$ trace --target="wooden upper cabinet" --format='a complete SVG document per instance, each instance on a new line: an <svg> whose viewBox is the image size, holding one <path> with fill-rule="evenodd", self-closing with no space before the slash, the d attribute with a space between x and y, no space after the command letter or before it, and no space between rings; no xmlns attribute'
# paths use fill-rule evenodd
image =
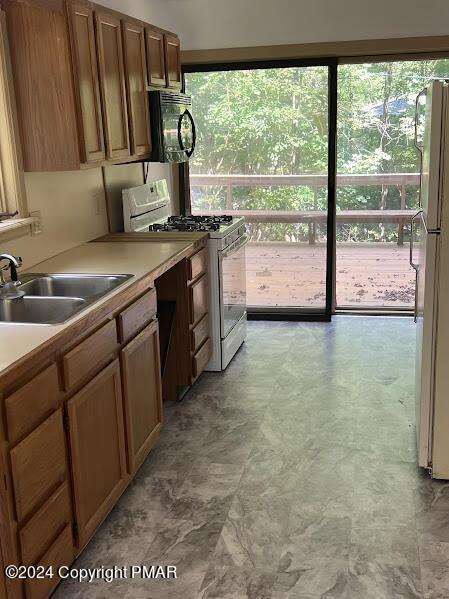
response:
<svg viewBox="0 0 449 599"><path fill-rule="evenodd" d="M108 161L116 163L148 158L151 153L151 128L147 86L180 90L182 82L179 38L154 26L133 19L87 0L0 0L5 11L24 167L24 171L56 171L79 170L82 165L98 165Z"/></svg>
<svg viewBox="0 0 449 599"><path fill-rule="evenodd" d="M139 467L156 441L162 425L162 397L159 346L158 324L156 320L144 330L122 350L121 357L123 380L123 391L126 421L128 460L128 468L131 475Z"/></svg>
<svg viewBox="0 0 449 599"><path fill-rule="evenodd" d="M147 26L146 29L146 44L147 56L148 78L148 85L155 87L166 87L165 53L164 42L164 37L163 33L151 27Z"/></svg>
<svg viewBox="0 0 449 599"><path fill-rule="evenodd" d="M100 77L100 84L105 132L107 155L107 159L116 159L131 156L128 120L127 99L126 95L122 37L121 30L121 21L115 14L108 11L95 10L97 48Z"/></svg>
<svg viewBox="0 0 449 599"><path fill-rule="evenodd" d="M68 13L71 36L74 71L74 77L79 115L79 129L82 163L91 163L105 160L105 151L97 60L95 42L94 17L91 3L80 0L68 0Z"/></svg>
<svg viewBox="0 0 449 599"><path fill-rule="evenodd" d="M181 89L182 85L180 48L180 42L177 36L170 34L165 34L165 51L166 73L166 83L168 88Z"/></svg>
<svg viewBox="0 0 449 599"><path fill-rule="evenodd" d="M118 499L126 484L126 460L120 372L119 362L116 360L104 369L89 383L67 402L72 466L73 489L75 510L78 527L79 546L83 547Z"/></svg>
<svg viewBox="0 0 449 599"><path fill-rule="evenodd" d="M142 24L131 20L122 21L125 65L126 86L128 105L131 147L131 155L140 156L149 155L151 151L151 140L149 106L147 87L147 66L145 42L145 29Z"/></svg>
<svg viewBox="0 0 449 599"><path fill-rule="evenodd" d="M25 2L18 0L2 0L6 15L19 125L22 145L23 162L25 171L75 170L80 168L80 155L69 36L64 0L48 2Z"/></svg>

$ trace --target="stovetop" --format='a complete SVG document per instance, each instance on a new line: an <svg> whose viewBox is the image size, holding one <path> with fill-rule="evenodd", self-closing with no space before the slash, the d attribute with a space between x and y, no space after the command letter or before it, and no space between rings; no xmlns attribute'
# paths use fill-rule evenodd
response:
<svg viewBox="0 0 449 599"><path fill-rule="evenodd" d="M233 222L233 217L230 215L197 215L179 216L175 215L168 218L168 222L177 224L180 223L194 223L206 225L216 225L229 224Z"/></svg>
<svg viewBox="0 0 449 599"><path fill-rule="evenodd" d="M220 230L218 225L206 225L195 223L197 224L180 223L176 224L164 223L157 223L149 226L148 231L151 232L209 232Z"/></svg>
<svg viewBox="0 0 449 599"><path fill-rule="evenodd" d="M169 216L167 220L161 223L156 223L149 225L149 232L155 232L159 231L164 232L196 232L221 233L231 228L234 222L234 218L229 215L213 215L209 216L193 215L187 216Z"/></svg>

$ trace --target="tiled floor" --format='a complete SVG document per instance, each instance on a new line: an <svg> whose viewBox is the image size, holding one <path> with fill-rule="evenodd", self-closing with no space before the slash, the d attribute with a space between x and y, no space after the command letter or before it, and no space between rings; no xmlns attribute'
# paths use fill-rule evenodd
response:
<svg viewBox="0 0 449 599"><path fill-rule="evenodd" d="M56 598L194 599L199 598L346 599L449 598L449 484L433 481L415 468L414 391L414 325L409 318L337 317L333 323L250 323L247 342L224 374L205 374L183 402L166 406L166 426L158 444L137 477L76 564L77 568L137 564L168 564L178 566L177 581L132 580L60 585Z"/></svg>

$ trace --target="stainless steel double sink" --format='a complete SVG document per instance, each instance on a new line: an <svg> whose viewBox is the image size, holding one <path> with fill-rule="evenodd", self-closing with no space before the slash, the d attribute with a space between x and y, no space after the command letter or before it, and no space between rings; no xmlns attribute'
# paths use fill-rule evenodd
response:
<svg viewBox="0 0 449 599"><path fill-rule="evenodd" d="M103 297L134 276L130 274L99 275L95 274L39 274L27 273L20 277L23 282L16 288L24 293L24 296L18 299L0 299L0 323L57 324L64 322Z"/></svg>

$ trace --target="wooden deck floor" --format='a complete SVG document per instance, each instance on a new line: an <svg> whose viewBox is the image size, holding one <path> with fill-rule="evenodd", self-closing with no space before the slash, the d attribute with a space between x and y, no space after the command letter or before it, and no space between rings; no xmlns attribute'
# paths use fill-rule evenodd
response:
<svg viewBox="0 0 449 599"><path fill-rule="evenodd" d="M247 300L249 306L291 306L320 307L324 305L325 293L326 246L319 245L295 244L266 242L264 243L250 243L247 247ZM336 280L337 284L337 302L338 306L412 308L414 300L414 272L409 263L409 252L408 245L380 244L337 244Z"/></svg>

